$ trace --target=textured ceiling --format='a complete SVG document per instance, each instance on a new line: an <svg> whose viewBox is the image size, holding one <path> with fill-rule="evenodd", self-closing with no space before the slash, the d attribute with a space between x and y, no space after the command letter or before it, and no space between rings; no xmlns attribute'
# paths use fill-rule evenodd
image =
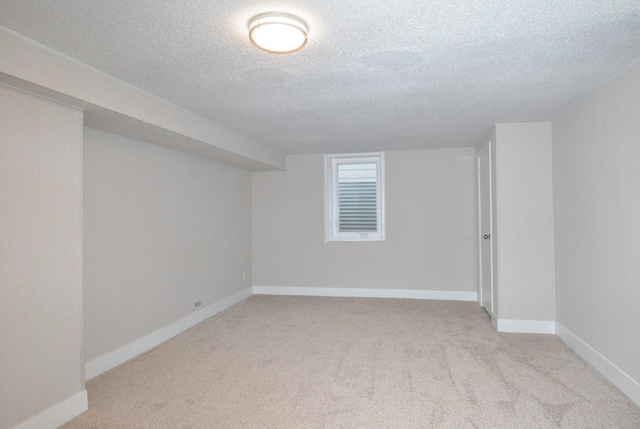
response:
<svg viewBox="0 0 640 429"><path fill-rule="evenodd" d="M458 0L368 0L297 0L293 1L217 0L0 0L0 23L25 36L207 118L286 155L472 146L497 122L548 121L631 66L640 58L640 0ZM247 23L253 16L270 11L288 12L297 15L309 24L309 43L302 51L287 55L271 55L252 47L247 36Z"/></svg>

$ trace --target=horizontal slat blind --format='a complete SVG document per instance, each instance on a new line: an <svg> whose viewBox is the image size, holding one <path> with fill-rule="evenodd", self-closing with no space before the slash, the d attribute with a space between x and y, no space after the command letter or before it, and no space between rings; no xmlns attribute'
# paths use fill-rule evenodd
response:
<svg viewBox="0 0 640 429"><path fill-rule="evenodd" d="M378 224L377 201L377 181L376 164L343 164L338 167L338 232L377 232Z"/></svg>

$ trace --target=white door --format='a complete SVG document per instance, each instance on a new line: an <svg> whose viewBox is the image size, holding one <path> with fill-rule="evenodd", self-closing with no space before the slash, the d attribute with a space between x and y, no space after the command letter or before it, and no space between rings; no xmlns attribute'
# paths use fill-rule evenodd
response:
<svg viewBox="0 0 640 429"><path fill-rule="evenodd" d="M486 148L481 150L478 154L478 187L480 243L479 245L480 257L480 305L486 309L489 314L493 314L493 292L492 265L492 217L491 174L491 164L490 143Z"/></svg>

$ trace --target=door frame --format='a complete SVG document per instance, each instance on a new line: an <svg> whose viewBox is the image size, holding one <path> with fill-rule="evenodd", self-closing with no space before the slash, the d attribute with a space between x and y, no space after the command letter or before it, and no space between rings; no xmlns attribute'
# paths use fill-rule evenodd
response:
<svg viewBox="0 0 640 429"><path fill-rule="evenodd" d="M493 200L494 196L493 189L493 144L491 140L482 145L476 152L477 160L477 179L478 221L478 273L479 279L478 283L479 289L478 293L479 301L479 305L484 308L483 286L483 253L482 249L483 245L482 216L481 167L481 157L486 154L488 159L488 186L489 192L488 201L490 245L489 255L484 255L489 257L489 272L491 296L489 301L491 308L485 309L493 319L495 318L496 300L494 256L495 238L493 223L494 218L493 207Z"/></svg>

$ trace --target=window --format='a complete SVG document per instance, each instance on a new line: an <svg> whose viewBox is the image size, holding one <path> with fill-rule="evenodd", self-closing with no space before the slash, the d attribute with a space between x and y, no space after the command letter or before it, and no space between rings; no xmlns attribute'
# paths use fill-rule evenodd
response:
<svg viewBox="0 0 640 429"><path fill-rule="evenodd" d="M343 155L325 155L325 171L326 241L383 241L385 237L384 212L384 153L374 153Z"/></svg>

